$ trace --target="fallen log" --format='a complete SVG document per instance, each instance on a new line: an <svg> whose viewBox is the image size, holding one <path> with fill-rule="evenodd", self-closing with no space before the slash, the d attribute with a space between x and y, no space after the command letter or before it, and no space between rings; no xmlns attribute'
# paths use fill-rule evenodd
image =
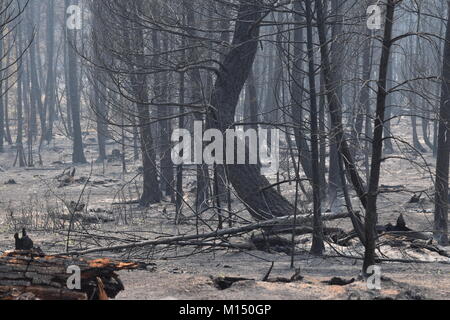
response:
<svg viewBox="0 0 450 320"><path fill-rule="evenodd" d="M107 298L115 298L120 291L125 289L116 272L120 270L133 270L143 268L141 264L133 263L119 262L108 259L89 260L64 256L49 256L31 251L10 251L0 257L0 300L99 300ZM81 288L72 290L68 289L68 280L73 274L69 267L78 267L80 271Z"/></svg>
<svg viewBox="0 0 450 320"><path fill-rule="evenodd" d="M450 252L448 251L444 248L440 246L426 243L415 242L413 243L412 243L410 247L416 249L424 249L433 252L437 253L442 256L449 258L450 258Z"/></svg>
<svg viewBox="0 0 450 320"><path fill-rule="evenodd" d="M386 225L377 225L376 228L377 233L380 237L386 235L399 238L403 238L406 240L411 241L418 240L429 241L433 239L432 233L421 232L415 231L407 227L403 214L400 214L395 226L390 223ZM358 236L356 231L353 231L347 234L344 233L333 239L336 244L344 246L347 246L349 242Z"/></svg>
<svg viewBox="0 0 450 320"><path fill-rule="evenodd" d="M117 251L129 249L140 248L150 246L165 245L176 244L179 242L184 242L194 240L216 238L246 233L259 229L272 230L275 228L292 226L295 218L296 225L301 226L307 225L312 223L313 215L308 216L292 217L286 217L273 219L238 227L218 230L202 234L187 235L183 235L139 242L134 243L108 247L93 248L82 251L74 251L67 253L67 255L78 256L94 253L113 251ZM328 221L346 218L350 217L348 213L327 213L322 216L323 221Z"/></svg>
<svg viewBox="0 0 450 320"><path fill-rule="evenodd" d="M60 300L71 300L75 301L82 300L88 300L86 293L74 291L66 289L61 289L47 288L39 286L0 286L0 300L53 300L51 301Z"/></svg>
<svg viewBox="0 0 450 320"><path fill-rule="evenodd" d="M56 213L55 218L60 219L66 221L76 221L80 222L84 224L90 224L107 223L114 222L116 219L111 215L99 213L75 213L73 214L57 214Z"/></svg>
<svg viewBox="0 0 450 320"><path fill-rule="evenodd" d="M381 185L379 189L379 193L396 193L408 191L404 185Z"/></svg>

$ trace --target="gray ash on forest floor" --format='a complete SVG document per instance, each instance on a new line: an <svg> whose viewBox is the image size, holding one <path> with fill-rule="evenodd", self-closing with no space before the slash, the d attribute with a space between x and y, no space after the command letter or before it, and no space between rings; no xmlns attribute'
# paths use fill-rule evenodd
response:
<svg viewBox="0 0 450 320"><path fill-rule="evenodd" d="M303 280L289 283L261 281L273 262L275 262L270 278L290 278L294 272L290 267L290 257L284 253L273 252L228 250L206 251L193 247L183 247L155 254L150 249L139 252L141 256L150 258L157 265L155 270L120 273L126 289L117 299L364 299L448 299L450 290L450 265L436 262L450 262L447 258L431 253L426 255L416 250L400 250L390 247L382 247L383 253L393 258L423 259L432 263L422 264L381 263L383 282L381 291L368 290L366 284L360 281L344 286L332 286L322 283L336 277L346 279L357 278L361 269L361 261L353 259L312 257L307 254L310 244L310 235L298 237L299 244L295 267L300 269ZM143 210L134 205L112 206L113 202L128 201L137 197L140 178L133 180L139 170L140 162L127 162L128 173L123 176L120 163L98 164L77 166L75 183L62 187L56 177L70 166L70 151L64 139L58 139L55 146L43 148L42 155L46 167L30 169L11 168L15 156L14 149L0 155L0 165L4 170L0 175L0 252L12 249L14 231L26 225L34 241L48 254L64 252L67 229L67 222L63 219L67 209L63 203L77 202L88 177L91 179L81 200L89 214L101 213L113 217L115 221L86 225L88 231L102 236L100 244L108 245L107 235L136 240L170 235L196 233L193 224L173 225L174 207L166 202ZM379 202L380 224L394 223L401 212L404 216L409 227L418 231L427 232L432 230L433 214L433 203L428 196L432 194L432 181L428 172L398 158L383 165L382 184L386 186L403 186L406 192L382 193ZM252 279L234 283L226 290L218 290L212 278L229 277ZM330 222L327 226L352 231L351 222L347 219ZM294 199L294 189L288 185L282 185L283 194L289 199ZM360 246L348 248L337 248L345 253L359 254L363 252ZM78 223L70 244L74 248L81 237ZM88 147L86 153L93 161L96 157L95 147ZM236 201L233 208L248 218L241 205ZM423 195L418 202L409 203L415 193ZM332 247L327 246L327 255L336 255ZM238 238L231 241L242 242L248 241L249 235L244 238ZM130 258L126 255L109 254L115 258ZM433 160L430 155L426 155L426 161L432 165ZM359 208L358 199L352 198L355 208ZM187 193L188 200L193 197L193 193ZM91 246L99 245L94 241L90 241ZM17 184L6 183L13 179Z"/></svg>

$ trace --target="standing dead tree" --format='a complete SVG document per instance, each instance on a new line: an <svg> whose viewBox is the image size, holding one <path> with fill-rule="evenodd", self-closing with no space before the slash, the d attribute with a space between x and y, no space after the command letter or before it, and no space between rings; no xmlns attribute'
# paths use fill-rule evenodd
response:
<svg viewBox="0 0 450 320"><path fill-rule="evenodd" d="M377 233L376 232L376 227L378 219L377 204L381 167L383 152L383 141L384 125L386 112L387 80L390 53L392 45L392 36L394 21L395 6L398 0L387 0L386 11L385 27L379 73L377 100L376 115L374 126L374 134L372 146L372 158L370 176L367 197L367 203L365 225L365 245L366 249L363 270L365 273L369 267L375 265L375 254Z"/></svg>
<svg viewBox="0 0 450 320"><path fill-rule="evenodd" d="M446 41L443 59L442 86L441 101L439 121L438 149L437 154L436 168L435 197L435 236L438 242L442 245L449 245L448 230L448 210L449 182L450 148L450 17L447 22ZM448 6L450 10L450 1L448 1Z"/></svg>
<svg viewBox="0 0 450 320"><path fill-rule="evenodd" d="M270 8L265 7L262 0L240 0L238 13L231 50L224 58L217 75L217 79L212 93L211 104L213 108L210 112L212 116L211 126L224 132L233 126L236 109L241 92L251 71L258 47L259 27L264 15L270 12ZM294 213L294 207L280 194L274 189L266 178L262 176L257 165L227 165L226 170L228 177L236 192L254 218L260 220L283 216L287 213Z"/></svg>

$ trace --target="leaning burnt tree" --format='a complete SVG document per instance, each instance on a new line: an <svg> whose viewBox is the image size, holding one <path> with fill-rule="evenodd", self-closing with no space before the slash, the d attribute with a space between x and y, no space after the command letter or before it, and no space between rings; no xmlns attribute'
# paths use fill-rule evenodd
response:
<svg viewBox="0 0 450 320"><path fill-rule="evenodd" d="M235 27L232 48L223 60L217 75L217 79L212 93L211 104L213 109L209 111L211 115L211 126L224 132L233 126L236 108L242 90L252 69L258 47L258 39L260 31L260 24L265 13L270 12L270 8L265 7L262 0L240 0L239 9ZM274 189L266 178L260 174L259 165L237 165L227 164L226 168L229 179L238 196L242 200L253 217L258 220L268 219L294 213L294 207L281 195Z"/></svg>
<svg viewBox="0 0 450 320"><path fill-rule="evenodd" d="M316 5L319 36L321 47L322 66L325 79L333 135L339 148L339 153L344 163L350 180L366 212L364 231L362 235L362 225L355 215L351 214L354 227L365 246L365 255L363 271L366 272L367 268L375 264L376 257L375 253L376 241L377 237L376 230L376 226L378 218L377 205L381 167L383 152L383 137L385 121L387 90L387 77L391 48L396 39L392 39L394 14L396 4L400 1L396 0L388 0L386 4L386 18L381 59L380 61L379 78L377 85L377 104L372 147L372 152L371 167L368 184L367 191L364 182L358 172L343 129L342 114L339 109L339 101L333 85L336 79L331 67L328 50L323 6L321 1L316 0Z"/></svg>

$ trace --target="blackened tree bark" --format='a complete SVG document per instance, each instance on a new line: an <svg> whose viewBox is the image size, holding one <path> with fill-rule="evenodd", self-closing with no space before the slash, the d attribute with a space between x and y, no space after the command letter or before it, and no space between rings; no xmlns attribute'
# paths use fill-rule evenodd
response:
<svg viewBox="0 0 450 320"><path fill-rule="evenodd" d="M362 119L360 128L357 128L357 133L364 136L364 159L365 175L367 180L369 179L370 171L370 163L369 155L371 150L371 146L370 142L372 137L373 132L371 123L372 109L370 97L370 88L369 83L371 78L372 70L372 62L373 58L372 41L370 34L367 34L366 37L367 37L364 49L363 57L362 61L363 65L363 89L362 87L359 101L361 106L361 114L365 114L365 117L360 118ZM362 126L364 123L364 133L362 130Z"/></svg>
<svg viewBox="0 0 450 320"><path fill-rule="evenodd" d="M227 174L224 166L215 166L215 171L214 173L217 178L218 186L218 191L219 195L217 199L223 203L228 202L228 204L231 208L231 192L229 186ZM230 31L231 19L219 19L221 20L220 24L222 32L221 33L220 38L223 43L230 43ZM225 4L214 3L214 7L215 6L214 10L219 13L218 18L229 11L229 7ZM214 84L214 80L212 75L210 72L208 75L208 90L208 103L210 103L211 95L213 88ZM232 213L229 209L229 225L232 225ZM208 113L207 123L210 119L210 115ZM207 23L211 23L214 21L212 19ZM260 102L259 106L261 107L261 99L258 101ZM212 10L210 7L206 10Z"/></svg>
<svg viewBox="0 0 450 320"><path fill-rule="evenodd" d="M33 38L35 37L33 27L35 25L34 16L36 13L39 17L39 10L37 7L35 1L29 5L28 18L29 22L28 27L28 36L32 42L29 49L29 66L28 71L31 87L29 88L30 98L30 102L29 106L30 110L29 119L29 124L30 138L36 137L37 133L36 112L38 111L40 115L41 131L41 136L45 134L46 120L43 114L43 106L42 102L40 85L38 76L37 65L37 45ZM31 151L29 155L31 161L32 156ZM33 163L29 163L30 167Z"/></svg>
<svg viewBox="0 0 450 320"><path fill-rule="evenodd" d="M295 124L294 134L297 147L300 153L300 159L303 170L308 179L312 180L312 173L310 149L305 136L303 126L303 115L302 111L304 74L303 69L303 45L304 41L303 36L303 29L299 27L294 32L294 59L292 73L292 84L291 88L292 108L292 117ZM302 23L302 19L300 15L301 9L301 0L294 1L294 21L300 25Z"/></svg>
<svg viewBox="0 0 450 320"><path fill-rule="evenodd" d="M390 55L392 44L392 33L393 29L395 8L397 0L388 0L387 5L385 26L381 59L380 62L378 85L376 114L374 126L374 134L372 146L372 151L371 170L367 196L367 203L365 223L365 254L363 268L364 275L369 267L375 265L375 261L376 257L375 253L377 236L376 227L378 219L377 204L379 184L383 151L383 138L386 109L387 87L387 79Z"/></svg>
<svg viewBox="0 0 450 320"><path fill-rule="evenodd" d="M78 80L79 73L78 70L77 55L75 51L76 43L77 31L66 28L66 32L67 40L66 40L68 59L68 65L66 66L68 71L66 82L67 90L67 95L70 96L69 100L72 116L73 138L73 148L72 161L76 164L83 164L87 162L84 153L84 148L82 139L81 122L80 90ZM66 9L71 4L70 0L65 0Z"/></svg>
<svg viewBox="0 0 450 320"><path fill-rule="evenodd" d="M384 152L387 154L392 154L394 151L392 140L391 126L392 108L394 102L392 93L387 96L387 103L385 115L385 133L384 131L385 141ZM388 68L387 85L387 90L391 90L394 85L394 72L395 66L394 59L392 59Z"/></svg>
<svg viewBox="0 0 450 320"><path fill-rule="evenodd" d="M426 153L427 151L422 145L419 139L419 136L417 128L417 116L413 111L411 114L412 127L413 145L420 153ZM418 5L417 19L417 23L416 32L418 33L420 32L422 16L422 3L419 1L415 3ZM420 48L420 39L418 36L416 39L415 46L411 44L411 53L419 52ZM415 110L419 109L418 101L420 101L420 97L410 97L411 103L416 106ZM410 92L410 96L413 94Z"/></svg>
<svg viewBox="0 0 450 320"><path fill-rule="evenodd" d="M68 93L66 88L65 96L66 98L67 126L68 135L72 138L73 138L73 126L71 104L70 99L71 101L71 97ZM68 53L69 47L68 41L64 41L64 65L68 67L69 61ZM68 83L69 75L69 68L65 66L64 71L64 77L66 85L67 86L68 86L67 81ZM67 40L67 35L66 38Z"/></svg>
<svg viewBox="0 0 450 320"><path fill-rule="evenodd" d="M323 72L321 72L320 79L320 92L321 92L319 100L319 134L320 132L319 141L319 154L320 159L319 166L320 175L321 195L322 199L326 199L327 195L327 181L326 177L327 171L327 144L326 121L326 107L325 84Z"/></svg>
<svg viewBox="0 0 450 320"><path fill-rule="evenodd" d="M257 91L255 75L255 71L251 70L246 84L245 94L244 117L244 123L251 123L245 126L245 130L250 129L254 130L258 133L258 110L259 108ZM215 166L215 171L217 171L217 166ZM217 180L217 184L220 179L214 179ZM220 193L218 188L217 194ZM258 142L260 137L257 137ZM258 156L258 163L259 161L259 154ZM216 184L216 181L213 183Z"/></svg>
<svg viewBox="0 0 450 320"><path fill-rule="evenodd" d="M435 120L434 118L433 124L434 122L433 135L433 157L437 158L438 147L439 141L439 124L438 113L440 112L434 112ZM445 50L445 42L441 41L441 44L439 48L439 52L440 56L442 55L444 50ZM446 32L444 29L442 22L440 25L439 32L440 37L445 37L444 32ZM436 96L440 96L442 91L441 92L442 84L441 86L437 85L436 88ZM442 1L441 8L441 12L444 12L446 9L446 5L444 1ZM447 2L447 6L448 8L448 4Z"/></svg>
<svg viewBox="0 0 450 320"><path fill-rule="evenodd" d="M439 244L446 246L449 244L448 231L448 217L449 175L450 150L450 17L447 23L446 40L444 52L442 87L440 112L439 121L438 148L437 152L435 192L435 200L434 235ZM449 9L450 13L450 1L447 1Z"/></svg>
<svg viewBox="0 0 450 320"><path fill-rule="evenodd" d="M45 140L49 142L53 137L53 126L56 112L55 108L56 100L56 88L55 55L55 14L54 1L49 0L47 4L47 24L46 29L47 41L47 71L46 94L44 104L44 108L42 111L41 118L48 114L47 129L45 135ZM41 121L41 128L42 126L42 119Z"/></svg>
<svg viewBox="0 0 450 320"><path fill-rule="evenodd" d="M140 201L140 205L145 207L161 201L161 191L159 187L158 176L158 172L156 164L156 151L154 145L152 130L150 123L150 109L148 104L149 98L148 91L148 76L143 72L138 71L145 66L145 55L144 32L143 28L138 22L132 23L133 35L125 33L125 38L129 47L128 53L134 52L132 63L134 71L131 75L131 83L135 97L137 101L138 117L140 132L143 167L143 192ZM134 8L134 13L142 12L143 8L143 0L133 0L132 4Z"/></svg>
<svg viewBox="0 0 450 320"><path fill-rule="evenodd" d="M332 26L332 35L333 41L330 47L331 56L330 59L331 65L330 65L333 76L331 84L333 87L334 96L337 103L336 107L339 109L338 113L342 114L343 90L342 91L343 71L343 63L345 52L343 33L343 19L341 14L344 1L340 0L331 0L331 9L335 21ZM328 196L332 209L334 209L335 205L339 206L338 193L342 188L342 184L339 173L338 156L339 142L333 139L333 132L331 132L330 151L329 179Z"/></svg>
<svg viewBox="0 0 450 320"><path fill-rule="evenodd" d="M196 211L198 212L207 207L206 203L209 197L209 170L207 164L199 164L196 169L196 198L195 203ZM195 47L199 44L195 43L196 31L194 27L196 24L195 10L193 6L194 2L191 0L184 0L183 5L186 15L187 31L191 37L188 40L188 45L193 48L188 52L188 58L191 63L194 63L201 60L199 51ZM189 73L190 78L192 79L191 88L191 103L204 103L202 91L202 79L200 71L198 68L193 68ZM205 118L202 114L194 113L194 120L200 122L205 122Z"/></svg>
<svg viewBox="0 0 450 320"><path fill-rule="evenodd" d="M367 35L364 40L364 47L362 55L360 62L362 74L363 84L360 89L358 105L355 108L353 116L355 122L352 140L354 141L355 146L353 151L355 156L358 152L361 152L361 145L360 140L363 134L364 123L365 117L366 104L370 97L370 89L367 85L367 81L370 80L370 39ZM368 77L365 76L368 74Z"/></svg>
<svg viewBox="0 0 450 320"><path fill-rule="evenodd" d="M33 102L33 96L32 91L30 85L30 68L28 64L27 68L24 68L21 79L23 82L22 89L23 87L22 95L23 93L23 103L26 119L27 150L27 167L34 167L33 150L33 140L35 135L36 129L36 111L35 106Z"/></svg>
<svg viewBox="0 0 450 320"><path fill-rule="evenodd" d="M310 106L311 138L312 174L313 200L314 204L313 235L313 240L311 249L311 253L317 255L322 255L325 250L323 234L323 223L321 213L321 191L319 167L318 128L318 115L317 104L315 67L314 58L313 17L311 0L305 0L307 27L307 46L309 66L308 74L309 82Z"/></svg>
<svg viewBox="0 0 450 320"><path fill-rule="evenodd" d="M174 165L171 156L171 125L169 120L167 120L171 114L170 109L166 106L160 106L158 109L158 118L162 120L159 121L160 137L159 145L160 149L161 181L161 190L169 197L174 197ZM156 77L156 82L160 81L160 87L161 89L159 93L161 102L165 102L169 100L170 93L169 82L169 78L167 73L164 73L160 78ZM163 46L162 48L163 52L168 52L169 48L168 38L164 37L162 40ZM168 55L163 55L166 60ZM154 86L158 86L157 82Z"/></svg>
<svg viewBox="0 0 450 320"><path fill-rule="evenodd" d="M9 80L7 76L2 82L4 82L4 85L5 91L3 95L0 99L3 99L4 111L4 128L5 138L6 142L10 145L14 144L13 143L10 127L9 114L9 94L10 90L5 90L10 87L9 86ZM9 50L6 54L6 66L9 66L10 64L12 54L13 50Z"/></svg>
<svg viewBox="0 0 450 320"><path fill-rule="evenodd" d="M106 143L108 128L107 122L108 112L106 94L107 96L106 83L106 78L103 73L93 69L93 73L91 76L94 88L93 93L93 109L95 113L97 128L97 135L99 156L98 157L97 162L102 162L107 159L106 150ZM100 46L103 42L101 30L102 26L100 18L101 14L102 6L100 2L94 1L91 4L93 30L97 31L92 32L93 42L93 59L96 64L100 65L102 60L102 50Z"/></svg>
<svg viewBox="0 0 450 320"><path fill-rule="evenodd" d="M176 167L176 198L175 202L176 208L176 219L175 223L178 224L182 215L183 195L184 197L183 186L183 165L181 164ZM184 105L185 101L185 83L186 77L184 72L180 73L179 97L179 101L180 105ZM185 120L184 113L185 109L180 107L179 128L181 129L185 127ZM185 43L183 40L183 46Z"/></svg>
<svg viewBox="0 0 450 320"><path fill-rule="evenodd" d="M334 74L331 68L327 41L325 19L322 1L316 0L317 22L321 55L321 62L324 75L324 79L330 115L331 125L332 128L331 133L334 138L345 165L346 171L363 206L365 208L367 204L367 195L363 179L360 176L354 161L353 156L346 139L344 133L342 117L342 113L339 106L340 103L335 91L335 84Z"/></svg>
<svg viewBox="0 0 450 320"><path fill-rule="evenodd" d="M270 122L273 120L273 116L274 110L276 106L276 90L275 92L276 84L277 72L276 68L277 58L277 52L276 47L272 44L266 49L268 52L268 61L267 84L264 108L264 119L266 122ZM275 36L273 41L275 43Z"/></svg>
<svg viewBox="0 0 450 320"><path fill-rule="evenodd" d="M18 72L17 89L16 116L17 114L17 134L16 145L17 151L16 160L14 166L19 160L19 167L26 167L26 161L23 143L24 118L23 113L23 76L23 66L22 61L19 64ZM16 48L16 57L21 57L23 50L23 34L22 27L20 24L17 28L18 37Z"/></svg>
<svg viewBox="0 0 450 320"><path fill-rule="evenodd" d="M96 75L97 79L93 80L95 87L93 91L93 107L95 111L95 117L97 129L98 151L99 154L96 162L100 163L107 159L106 148L106 142L108 131L107 119L108 113L108 109L106 105L106 89L103 84L105 80L101 75ZM101 80L97 81L99 77Z"/></svg>
<svg viewBox="0 0 450 320"><path fill-rule="evenodd" d="M429 118L433 116L433 113L429 110L425 110L423 111L422 124L422 135L425 143L430 150L432 150L434 149L434 145L431 139L430 138L430 123Z"/></svg>
<svg viewBox="0 0 450 320"><path fill-rule="evenodd" d="M217 76L217 80L213 91L211 103L213 107L211 124L216 128L224 132L232 126L240 94L250 73L258 47L259 25L263 9L262 0L241 0L231 50L224 58ZM227 165L228 177L238 195L254 218L259 220L266 219L276 216L285 216L294 212L294 207L284 198L271 187L267 179L260 174L258 165Z"/></svg>
<svg viewBox="0 0 450 320"><path fill-rule="evenodd" d="M3 91L4 85L3 76L4 72L0 71L0 153L4 152L5 129L5 109L3 97L4 92ZM3 41L0 41L0 57L4 57L3 45ZM4 70L3 69L3 65L4 67L3 61L0 61L0 70ZM3 36L3 29L1 29L0 34L0 38L4 37ZM0 10L3 10L3 6L1 4L0 6Z"/></svg>
<svg viewBox="0 0 450 320"><path fill-rule="evenodd" d="M251 124L245 127L248 129L250 128L258 131L258 124L257 126L258 118L258 112L259 106L256 86L255 79L254 71L252 70L249 75L246 85L246 99L245 114L245 118L244 122L248 122Z"/></svg>

